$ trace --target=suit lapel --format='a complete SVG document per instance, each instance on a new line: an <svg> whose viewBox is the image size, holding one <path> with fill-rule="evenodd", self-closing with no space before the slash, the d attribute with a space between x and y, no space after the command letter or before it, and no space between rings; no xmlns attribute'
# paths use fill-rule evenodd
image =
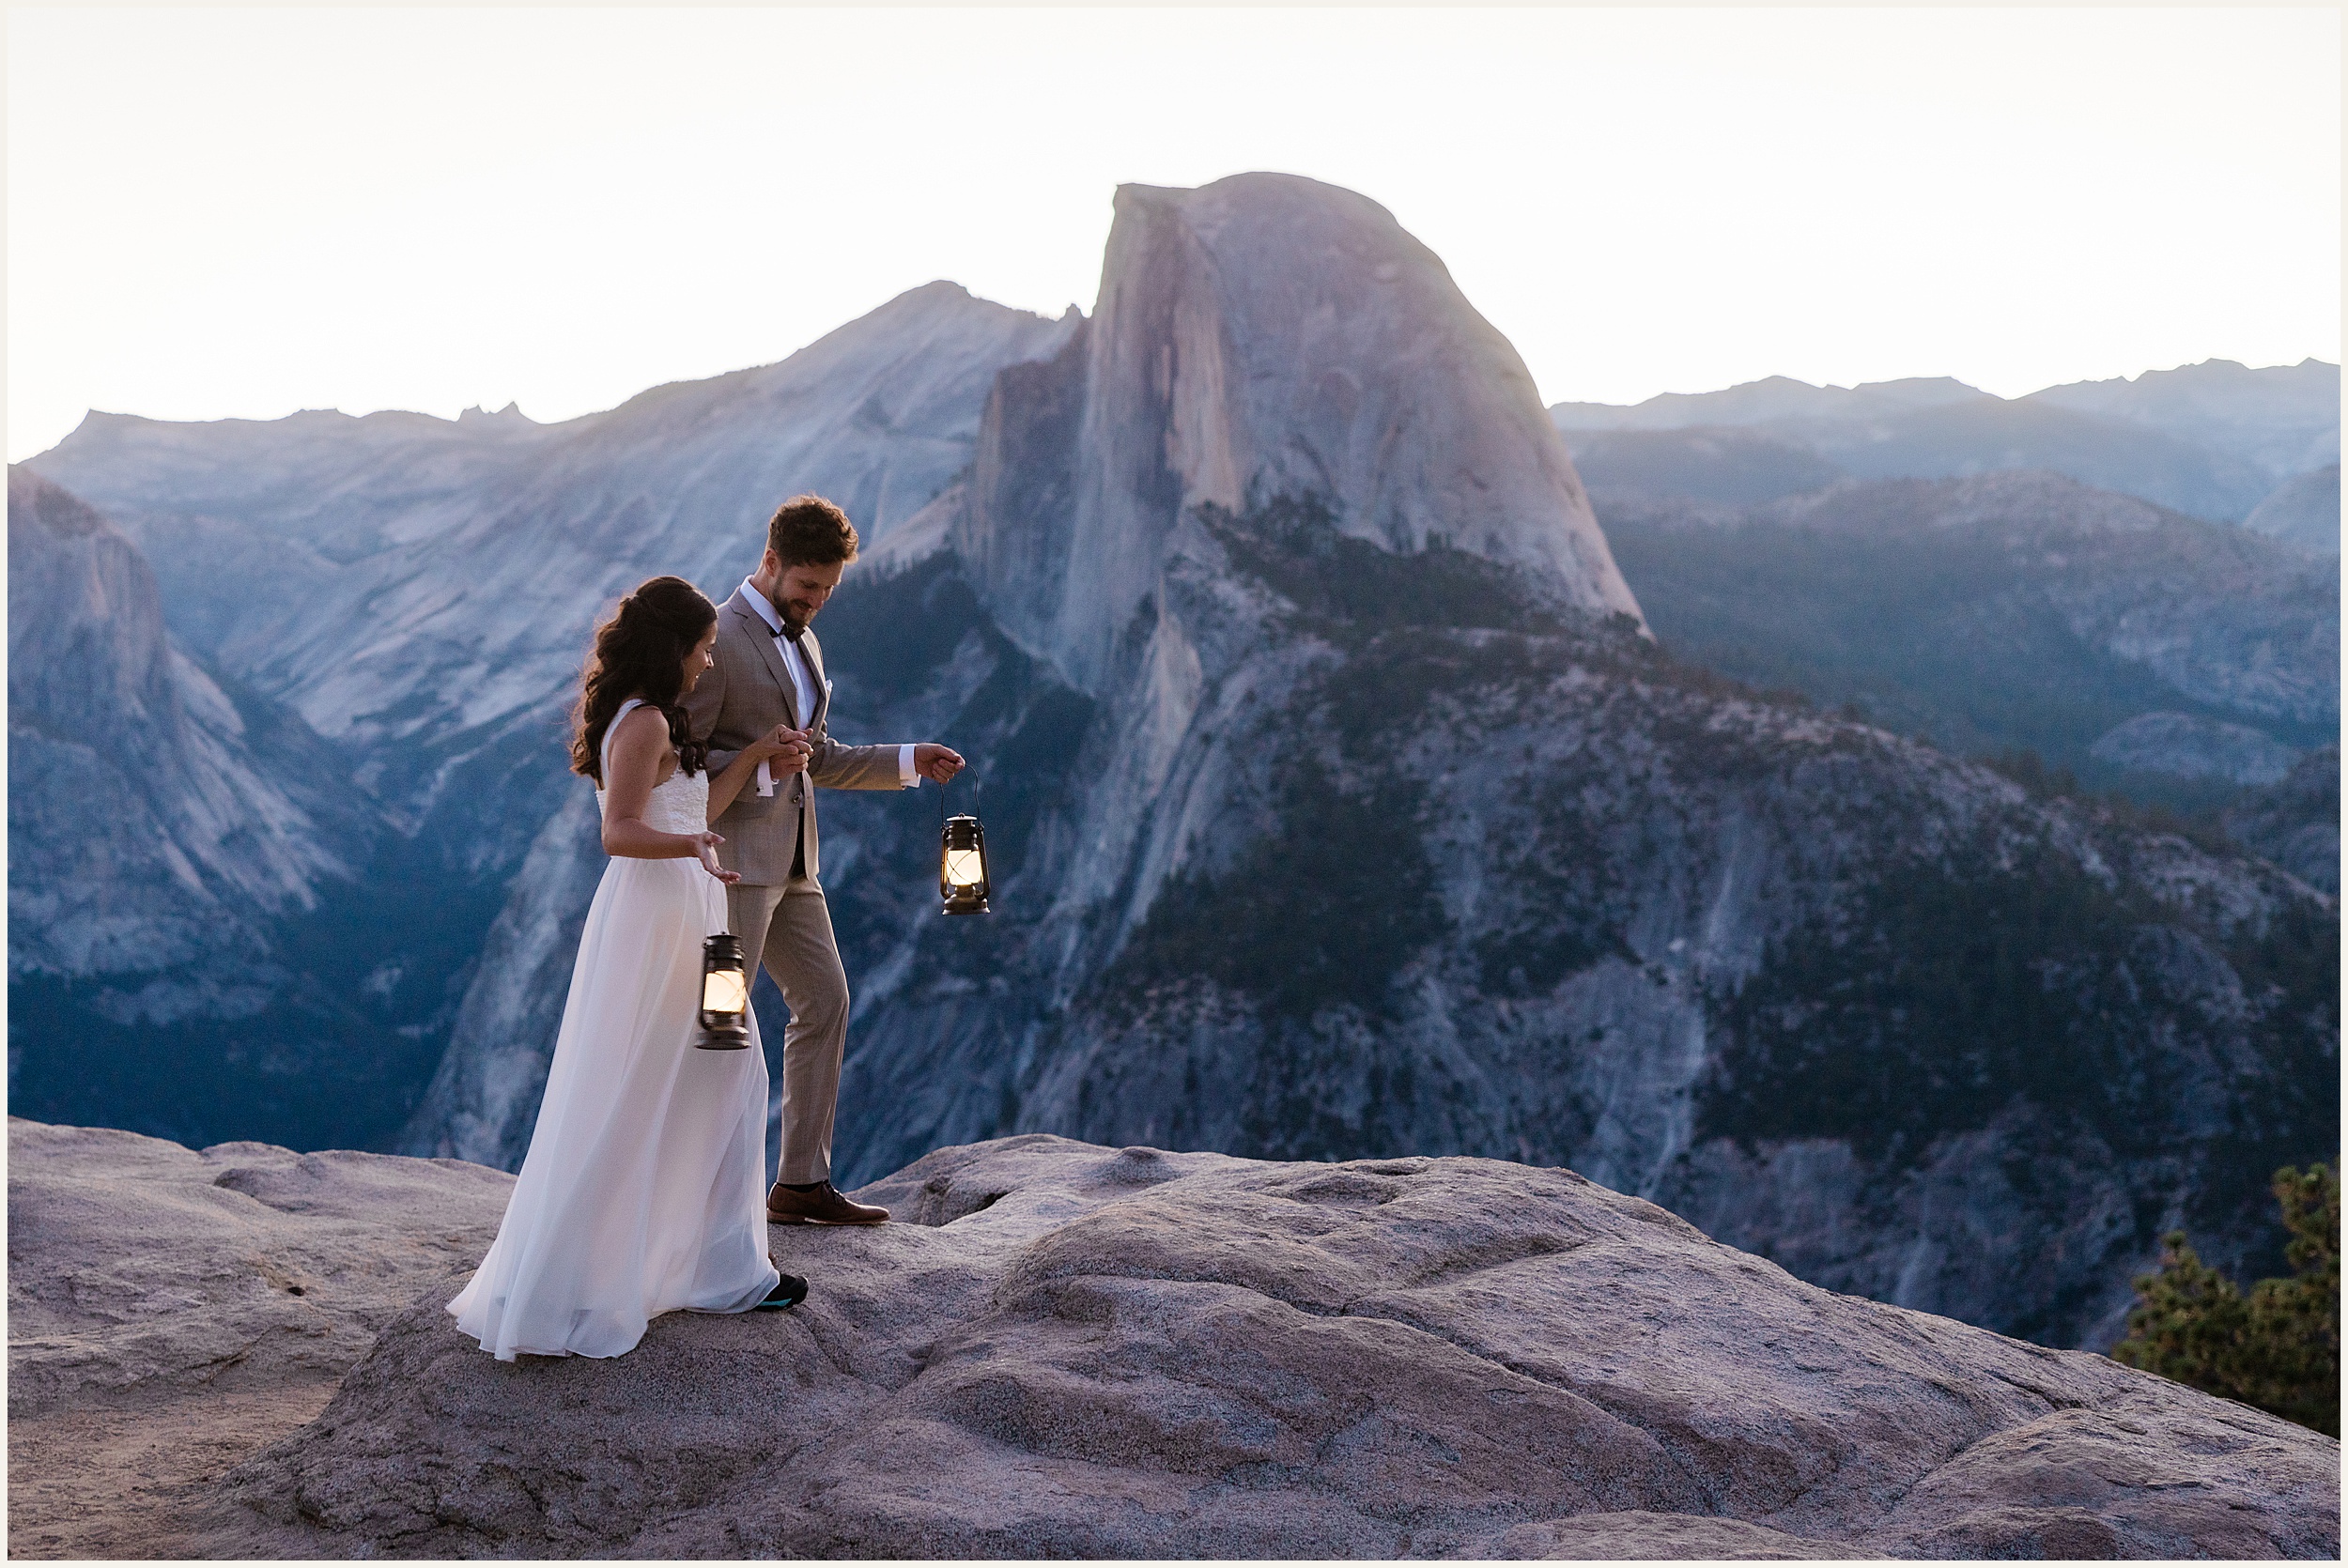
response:
<svg viewBox="0 0 2348 1568"><path fill-rule="evenodd" d="M793 729L800 728L796 702L796 688L782 656L777 648L775 634L738 591L728 605L742 623L745 635L749 638L777 684Z"/></svg>
<svg viewBox="0 0 2348 1568"><path fill-rule="evenodd" d="M802 634L800 647L808 661L815 696L813 727L819 731L827 714L829 692L829 684L825 674L820 646L811 627Z"/></svg>

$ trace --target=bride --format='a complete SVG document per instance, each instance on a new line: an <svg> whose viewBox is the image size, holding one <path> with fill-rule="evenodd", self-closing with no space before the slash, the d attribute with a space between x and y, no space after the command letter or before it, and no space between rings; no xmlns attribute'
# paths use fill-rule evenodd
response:
<svg viewBox="0 0 2348 1568"><path fill-rule="evenodd" d="M462 1330L504 1361L519 1354L619 1356L637 1345L653 1316L675 1309L725 1313L789 1307L806 1297L806 1282L774 1268L766 1248L765 1140L769 1081L753 1015L747 1052L695 1049L703 938L725 929L724 871L709 826L766 758L781 772L806 758L802 737L784 728L758 740L711 780L679 702L710 665L718 621L711 603L684 579L661 576L641 585L598 629L576 716L573 770L597 781L607 868L589 911L533 1138L493 1246L449 1309Z"/></svg>

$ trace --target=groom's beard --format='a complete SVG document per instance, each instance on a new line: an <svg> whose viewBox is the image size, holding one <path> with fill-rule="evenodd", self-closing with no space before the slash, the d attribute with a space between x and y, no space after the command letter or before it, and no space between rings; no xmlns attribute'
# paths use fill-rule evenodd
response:
<svg viewBox="0 0 2348 1568"><path fill-rule="evenodd" d="M795 637L804 633L817 610L803 601L794 600L784 601L768 594L770 606L781 622L786 634Z"/></svg>

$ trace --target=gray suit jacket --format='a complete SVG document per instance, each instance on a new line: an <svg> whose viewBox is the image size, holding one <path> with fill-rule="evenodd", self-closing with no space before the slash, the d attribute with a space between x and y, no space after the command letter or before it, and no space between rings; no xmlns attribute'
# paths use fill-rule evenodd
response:
<svg viewBox="0 0 2348 1568"><path fill-rule="evenodd" d="M778 776L773 795L760 797L753 780L711 826L724 838L718 858L746 884L780 885L789 880L795 844L803 827L805 872L812 881L820 868L814 793L807 782L835 789L901 788L898 745L849 746L830 739L826 730L829 689L819 646L811 629L801 639L816 686L812 756L806 775ZM796 714L796 688L767 624L739 589L719 608L713 666L683 699L694 738L709 745L707 767L714 776L752 741L780 725L805 729L810 721Z"/></svg>

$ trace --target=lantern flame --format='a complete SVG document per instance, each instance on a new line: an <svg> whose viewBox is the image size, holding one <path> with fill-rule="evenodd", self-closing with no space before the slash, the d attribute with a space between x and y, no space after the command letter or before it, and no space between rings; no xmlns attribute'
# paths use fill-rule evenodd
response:
<svg viewBox="0 0 2348 1568"><path fill-rule="evenodd" d="M712 1013L737 1014L746 1010L748 1000L748 980L741 970L716 970L705 975L703 1009Z"/></svg>

